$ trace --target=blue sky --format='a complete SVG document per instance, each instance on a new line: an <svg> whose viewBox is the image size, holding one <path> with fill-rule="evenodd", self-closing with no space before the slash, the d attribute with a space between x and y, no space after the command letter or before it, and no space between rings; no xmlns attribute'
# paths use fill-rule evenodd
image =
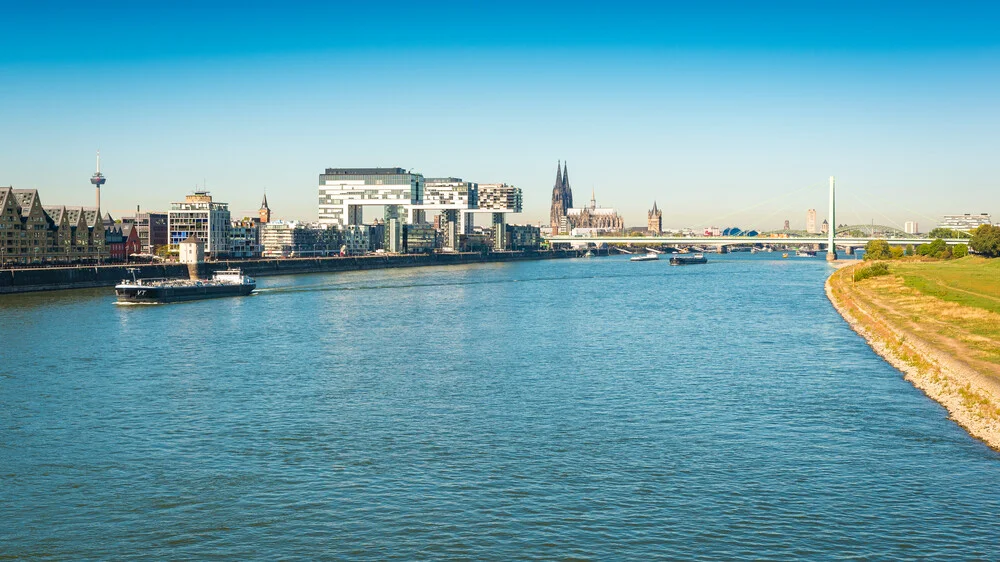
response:
<svg viewBox="0 0 1000 562"><path fill-rule="evenodd" d="M928 223L944 212L990 212L1000 215L1000 145L1000 10L996 3L845 2L549 3L322 3L99 2L85 3L36 2L4 5L0 53L0 184L42 189L44 203L90 204L94 149L101 148L107 176L103 206L119 214L138 205L161 209L202 183L237 213L252 213L264 190L279 217L314 219L317 175L327 166L403 166L431 176L451 175L482 182L505 181L524 188L526 212L517 221L545 220L557 159L568 160L577 201L587 200L593 188L601 205L621 208L629 224L642 224L654 198L664 210L666 226L778 226L786 218L800 227L810 206L825 214L825 178L837 174L841 194L839 222Z"/></svg>

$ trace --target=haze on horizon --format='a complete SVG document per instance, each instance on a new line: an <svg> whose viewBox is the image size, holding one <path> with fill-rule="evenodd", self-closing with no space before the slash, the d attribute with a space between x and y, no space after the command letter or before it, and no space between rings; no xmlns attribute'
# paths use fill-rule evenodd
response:
<svg viewBox="0 0 1000 562"><path fill-rule="evenodd" d="M1000 126L1000 10L995 3L734 2L574 4L513 2L484 7L462 2L318 6L311 3L215 3L37 2L5 7L5 32L0 37L0 185L41 189L45 204L91 204L94 150L101 148L107 184L101 194L105 209L118 216L135 208L162 209L202 184L237 214L253 214L265 190L277 217L315 220L317 176L325 167L400 166L433 176L515 184L524 190L525 212L511 222L546 222L557 160L568 161L576 204L588 201L593 188L601 205L620 208L628 225L645 225L645 212L656 199L667 227L737 226L773 229L786 219L800 229L810 206L825 216L827 176L838 178L838 222L900 225L910 219L931 227L941 213L1000 213L998 130Z"/></svg>

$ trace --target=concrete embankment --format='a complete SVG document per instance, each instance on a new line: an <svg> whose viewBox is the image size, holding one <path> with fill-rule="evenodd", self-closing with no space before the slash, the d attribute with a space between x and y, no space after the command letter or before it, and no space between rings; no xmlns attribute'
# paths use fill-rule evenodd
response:
<svg viewBox="0 0 1000 562"><path fill-rule="evenodd" d="M835 308L858 334L865 338L874 351L904 374L904 378L947 409L951 419L994 449L1000 450L1000 370L995 359L997 342L984 342L983 327L1000 325L1000 315L993 311L939 299L908 286L901 277L892 274L854 282L854 273L863 263L835 271L826 281L826 294Z"/></svg>
<svg viewBox="0 0 1000 562"><path fill-rule="evenodd" d="M273 259L255 260L231 260L205 263L199 269L202 275L208 276L214 271L238 267L250 275L259 276L350 271L406 267L436 266L578 257L580 253L575 250L554 250L550 251L528 251L493 253L458 253L395 255L376 255L352 257ZM188 266L180 264L148 264L144 265L111 265L80 267L33 268L7 270L0 270L0 294L113 286L123 279L131 277L128 267L138 267L136 274L140 278L161 277L188 277Z"/></svg>

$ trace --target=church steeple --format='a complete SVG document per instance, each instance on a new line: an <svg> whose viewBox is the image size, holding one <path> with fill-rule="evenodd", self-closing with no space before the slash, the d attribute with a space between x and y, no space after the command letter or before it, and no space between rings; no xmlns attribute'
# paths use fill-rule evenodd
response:
<svg viewBox="0 0 1000 562"><path fill-rule="evenodd" d="M563 185L562 172L561 161L557 161L557 176L555 181L554 190L561 190Z"/></svg>
<svg viewBox="0 0 1000 562"><path fill-rule="evenodd" d="M566 207L568 209L573 207L572 192L568 176L568 166L566 162L563 163L562 187L565 195Z"/></svg>
<svg viewBox="0 0 1000 562"><path fill-rule="evenodd" d="M259 217L262 224L270 223L271 211L268 205L265 192L262 201L261 206L259 210Z"/></svg>

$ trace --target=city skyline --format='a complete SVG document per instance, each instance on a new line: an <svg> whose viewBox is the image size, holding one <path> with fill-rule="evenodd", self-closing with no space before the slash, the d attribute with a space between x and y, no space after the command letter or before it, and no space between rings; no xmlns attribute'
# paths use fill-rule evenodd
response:
<svg viewBox="0 0 1000 562"><path fill-rule="evenodd" d="M547 222L553 162L568 160L578 192L598 191L602 205L619 208L628 226L642 226L653 200L662 211L664 228L719 226L779 228L786 218L801 229L806 208L825 216L825 178L836 174L841 187L840 223L935 224L942 213L998 213L996 145L999 39L990 32L998 10L987 3L935 13L892 2L858 13L859 4L830 9L761 5L754 12L766 26L743 26L749 8L730 2L694 9L673 4L647 9L625 3L613 12L514 5L507 11L486 7L391 7L421 33L408 33L390 18L384 34L363 33L379 17L368 7L290 7L277 12L259 4L237 11L213 4L195 24L162 7L99 4L88 11L58 4L56 13L27 5L10 9L10 32L0 39L0 71L11 88L0 90L4 136L0 159L0 185L41 190L67 204L90 204L94 151L102 149L103 208L116 214L135 209L161 210L199 185L232 205L235 214L253 215L264 191L279 218L316 220L314 176L328 166L400 166L428 177L458 177L479 183L506 182L524 190L524 213L511 219L523 223ZM338 33L297 34L305 22L339 15ZM55 39L25 34L43 18ZM101 41L86 39L91 28L101 29ZM139 25L158 16L158 26ZM449 32L471 26L477 33Z"/></svg>

